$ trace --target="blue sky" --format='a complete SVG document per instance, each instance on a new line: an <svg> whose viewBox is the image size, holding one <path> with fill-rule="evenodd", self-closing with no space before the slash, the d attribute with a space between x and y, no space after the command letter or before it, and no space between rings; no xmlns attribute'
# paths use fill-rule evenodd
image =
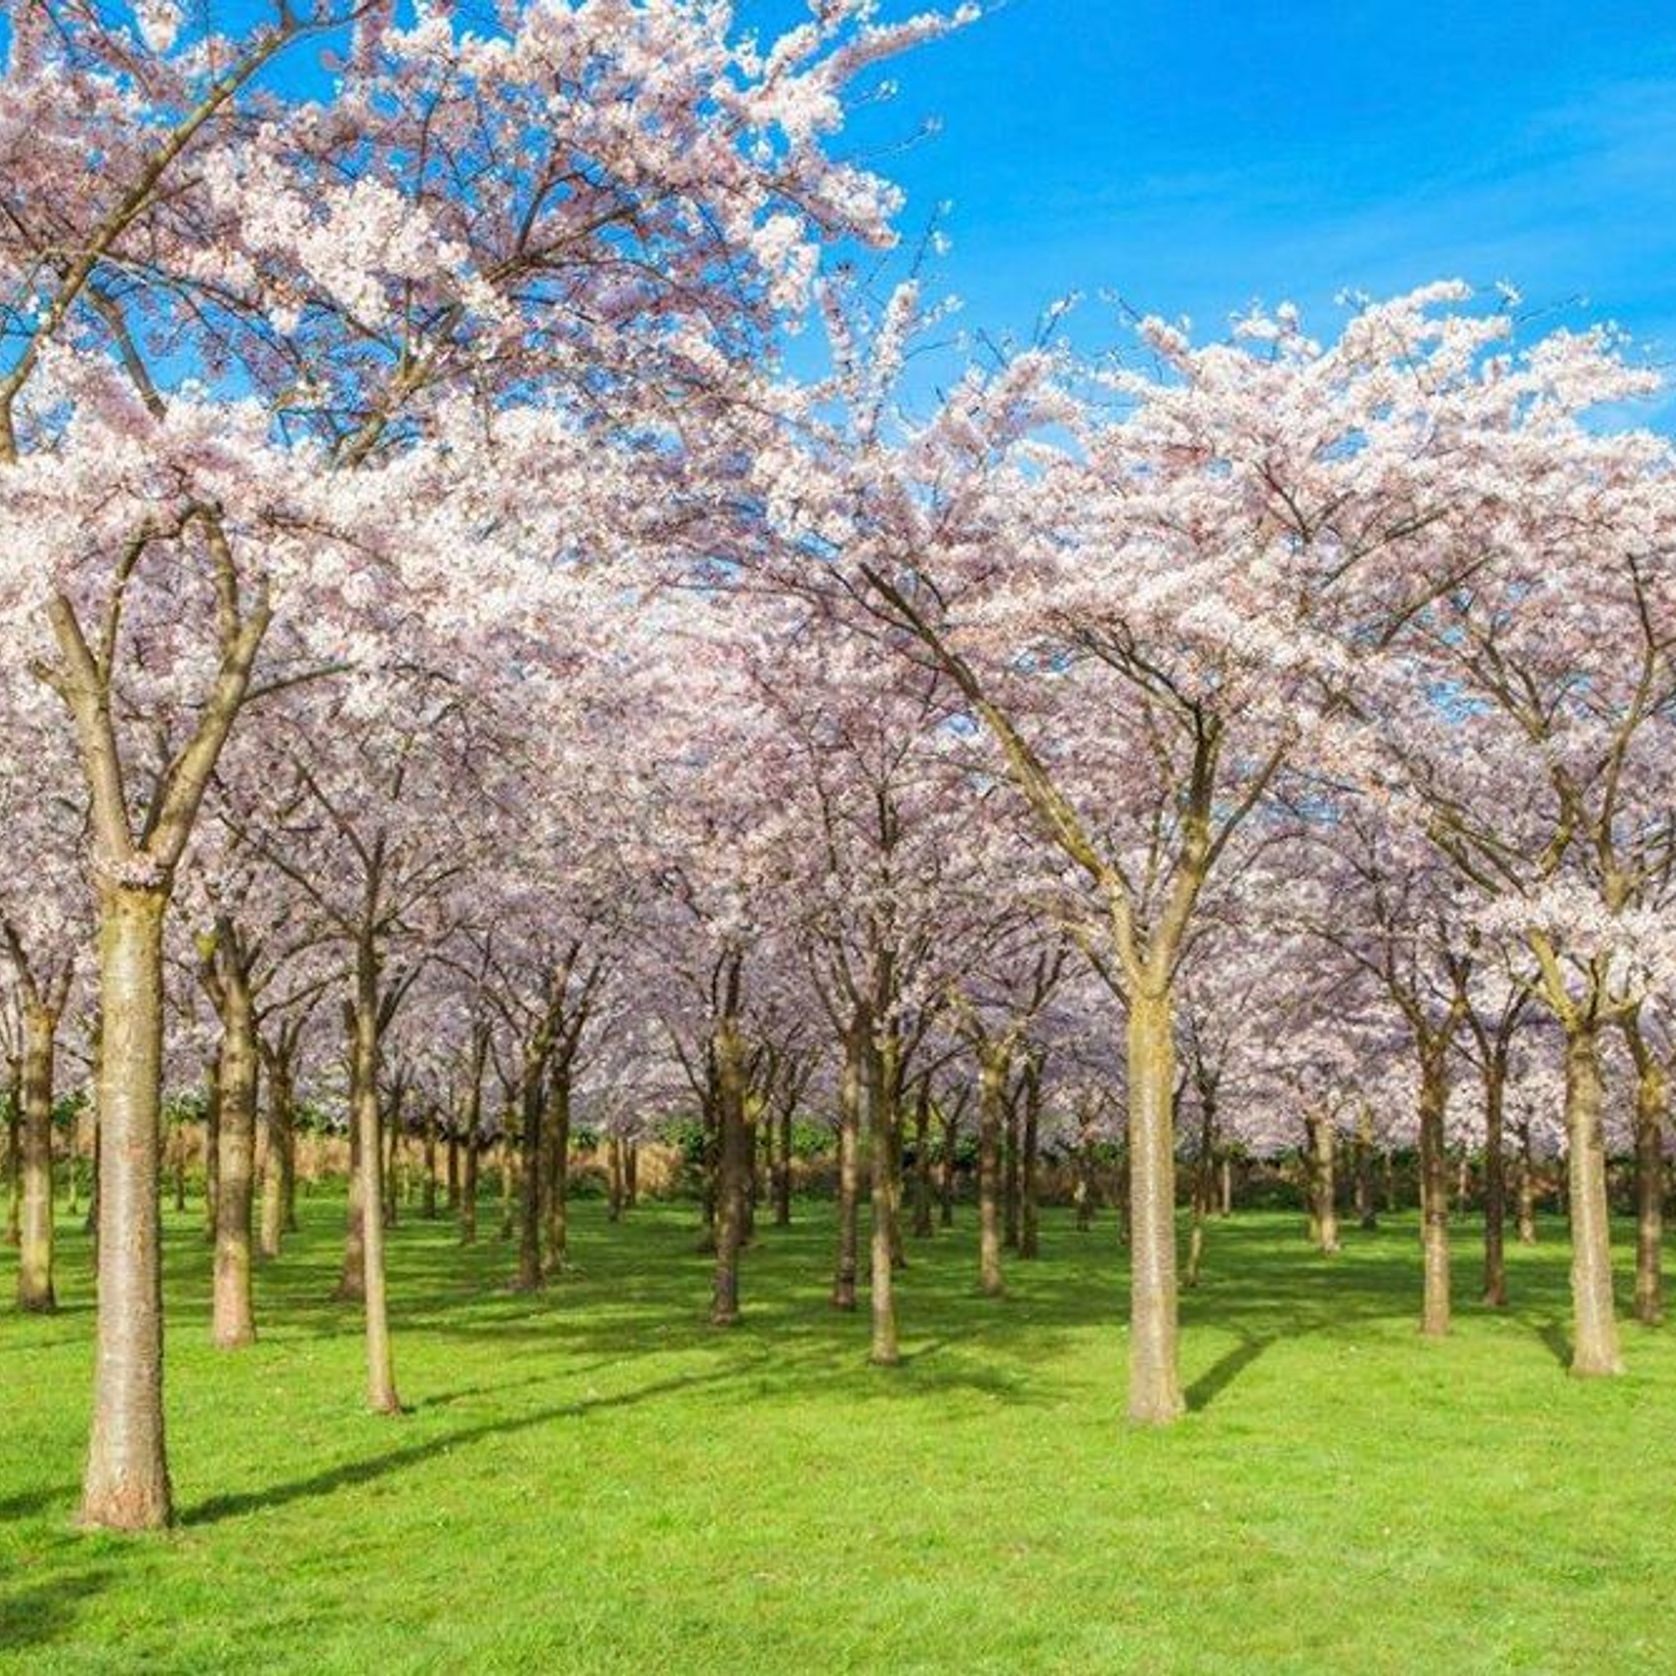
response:
<svg viewBox="0 0 1676 1676"><path fill-rule="evenodd" d="M1528 310L1615 320L1635 335L1648 359L1676 361L1676 6L1492 0L1452 5L1365 0L1174 4L1159 0L1010 0L973 27L891 66L901 90L889 105L862 111L847 143L909 190L908 230L947 198L953 250L935 266L939 285L963 297L968 326L1027 335L1042 304L1069 290L1087 294L1076 335L1088 345L1120 338L1115 312L1096 301L1107 290L1144 312L1189 316L1207 337L1253 300L1296 300L1325 331L1342 288L1387 294L1439 276L1516 284ZM941 132L899 150L933 116ZM798 9L766 0L781 17Z"/></svg>

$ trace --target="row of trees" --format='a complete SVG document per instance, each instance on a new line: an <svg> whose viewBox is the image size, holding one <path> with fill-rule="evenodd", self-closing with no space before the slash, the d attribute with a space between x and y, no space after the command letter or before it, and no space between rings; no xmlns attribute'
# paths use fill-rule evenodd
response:
<svg viewBox="0 0 1676 1676"><path fill-rule="evenodd" d="M87 1061L98 1130L98 1358L83 1519L130 1528L168 1520L159 1270L162 1092L214 1073L215 1342L251 1342L251 1254L283 1243L292 1109L304 1087L343 1102L354 1152L342 1290L364 1300L371 1404L398 1410L383 1253L388 1145L409 1119L463 1141L469 1230L485 1141L515 1136L517 1284L537 1287L567 1260L566 1155L577 1116L623 1143L682 1108L705 1116L717 1325L738 1319L754 1141L812 1110L834 1114L840 1189L834 1303L870 1298L873 1360L894 1362L905 1143L970 1110L977 1141L981 1287L1001 1290L1008 1107L1027 1170L1049 1123L1075 1152L1121 1134L1130 1186L1130 1416L1164 1424L1183 1412L1177 1334L1177 1158L1194 1159L1195 1267L1216 1163L1231 1146L1314 1157L1319 1234L1333 1243L1333 1137L1421 1156L1424 1329L1449 1325L1448 1149L1465 1135L1486 1160L1487 1296L1502 1301L1507 1148L1566 1157L1578 1373L1618 1371L1605 1174L1609 1121L1637 1160L1640 1314L1657 1317L1668 1042L1673 474L1667 442L1620 419L1653 384L1600 328L1520 343L1516 302L1445 284L1353 310L1336 340L1316 342L1291 310L1254 314L1209 347L1151 319L1122 355L1079 360L1053 333L922 392L914 352L943 319L911 280L874 299L821 254L892 242L893 189L834 154L846 91L968 13L880 24L868 0L824 0L773 46L733 35L719 6L544 0L468 26L436 8L278 14L229 39L152 0L130 17L59 0L12 0L0 127L0 603L10 880L2 897L20 1080L22 1303L51 1305L50 1116L58 1041L69 1019ZM824 333L827 371L794 379L777 352L793 325ZM341 54L319 95L300 91L320 50Z"/></svg>

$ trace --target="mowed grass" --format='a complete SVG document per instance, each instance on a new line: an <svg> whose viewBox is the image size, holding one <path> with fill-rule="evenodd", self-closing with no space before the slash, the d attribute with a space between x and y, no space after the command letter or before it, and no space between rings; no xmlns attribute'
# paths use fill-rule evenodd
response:
<svg viewBox="0 0 1676 1676"><path fill-rule="evenodd" d="M196 1215L168 1225L168 1423L180 1528L152 1539L80 1534L71 1526L88 1417L93 1316L85 1236L63 1227L62 1313L30 1320L12 1311L13 1255L0 1268L0 1669L22 1671L1316 1672L1676 1670L1676 1349L1670 1332L1625 1326L1629 1376L1591 1384L1565 1377L1566 1255L1558 1224L1512 1258L1513 1308L1496 1315L1475 1304L1475 1228L1458 1230L1456 1333L1440 1344L1416 1336L1417 1248L1412 1218L1348 1234L1338 1259L1311 1254L1296 1217L1250 1213L1212 1225L1207 1281L1184 1299L1184 1361L1193 1411L1172 1432L1138 1433L1123 1424L1125 1267L1112 1218L1085 1235L1050 1211L1038 1263L1010 1262L1004 1301L976 1296L973 1216L912 1249L899 1289L907 1364L889 1372L866 1365L867 1321L828 1309L831 1207L805 1202L789 1231L765 1226L745 1262L746 1323L726 1333L705 1324L708 1278L690 1205L647 1205L613 1228L596 1201L574 1206L576 1274L540 1297L507 1292L511 1251L493 1239L461 1252L448 1225L403 1217L390 1249L402 1419L364 1414L358 1314L333 1302L342 1204L308 1199L302 1236L258 1278L259 1345L231 1356L208 1347L208 1254Z"/></svg>

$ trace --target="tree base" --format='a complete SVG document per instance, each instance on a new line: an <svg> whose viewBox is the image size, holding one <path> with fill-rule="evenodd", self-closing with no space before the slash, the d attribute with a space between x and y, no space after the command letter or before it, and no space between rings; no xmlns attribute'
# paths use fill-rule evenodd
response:
<svg viewBox="0 0 1676 1676"><path fill-rule="evenodd" d="M173 1508L167 1480L160 1486L119 1486L107 1492L86 1493L75 1521L77 1528L86 1531L148 1532L167 1529L173 1523Z"/></svg>
<svg viewBox="0 0 1676 1676"><path fill-rule="evenodd" d="M1575 1357L1568 1371L1572 1377L1586 1379L1620 1377L1626 1373L1626 1367L1621 1358L1602 1357L1584 1359Z"/></svg>

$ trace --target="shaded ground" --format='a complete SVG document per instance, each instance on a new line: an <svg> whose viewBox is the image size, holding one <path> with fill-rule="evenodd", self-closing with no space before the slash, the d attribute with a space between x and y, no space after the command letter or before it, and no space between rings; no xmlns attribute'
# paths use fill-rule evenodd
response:
<svg viewBox="0 0 1676 1676"><path fill-rule="evenodd" d="M44 1321L11 1311L15 1255L0 1262L0 1669L21 1671L1062 1672L1548 1672L1676 1669L1676 1577L1668 1558L1676 1472L1676 1353L1670 1333L1625 1326L1628 1378L1588 1385L1563 1376L1566 1258L1558 1226L1511 1259L1515 1307L1497 1316L1475 1304L1473 1229L1459 1229L1457 1334L1441 1345L1416 1338L1418 1253L1411 1219L1360 1234L1331 1263L1308 1252L1294 1218L1255 1214L1212 1226L1208 1282L1185 1299L1185 1364L1194 1412L1171 1434L1135 1434L1122 1425L1124 1268L1112 1221L1084 1236L1050 1212L1040 1263L1009 1263L1006 1300L977 1297L974 1220L912 1250L900 1290L907 1365L888 1373L866 1367L867 1321L828 1310L829 1206L802 1204L792 1230L764 1229L745 1266L746 1323L721 1335L704 1324L708 1277L689 1207L646 1207L615 1229L594 1201L574 1206L576 1274L538 1298L504 1291L513 1253L493 1240L462 1254L447 1226L404 1218L391 1247L399 1387L412 1412L395 1421L363 1415L359 1317L328 1299L339 1265L340 1203L307 1202L304 1235L258 1279L259 1345L229 1357L208 1347L209 1257L196 1216L171 1220L167 1242L170 1438L181 1527L161 1540L79 1536L70 1527L88 1418L92 1314L86 1238L64 1226L63 1312Z"/></svg>

